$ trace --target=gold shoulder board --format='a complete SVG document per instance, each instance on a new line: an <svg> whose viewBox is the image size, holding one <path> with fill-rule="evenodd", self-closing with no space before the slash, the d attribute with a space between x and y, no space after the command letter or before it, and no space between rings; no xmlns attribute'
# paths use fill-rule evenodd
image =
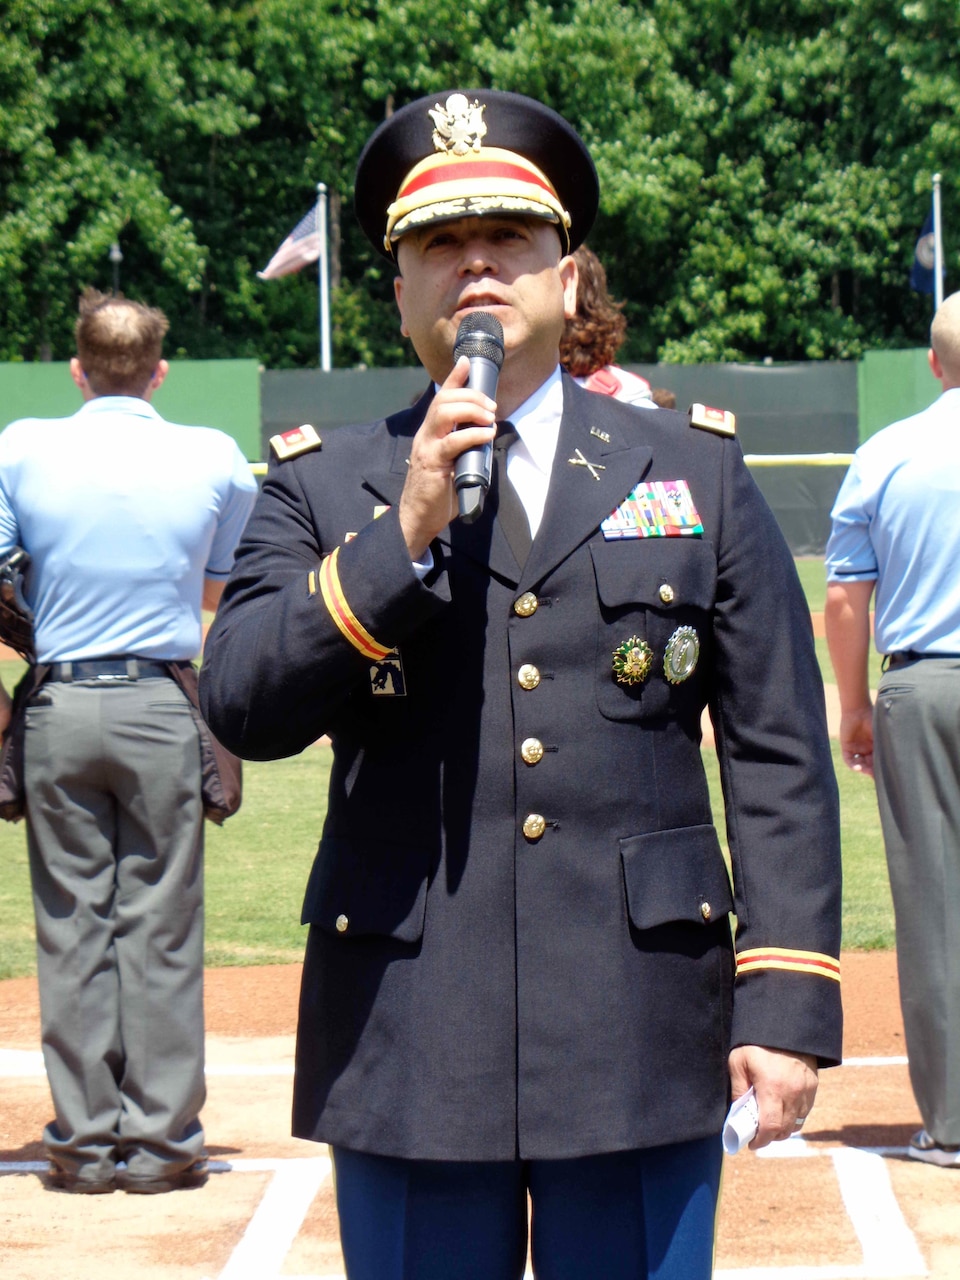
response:
<svg viewBox="0 0 960 1280"><path fill-rule="evenodd" d="M736 434L736 417L731 411L710 407L699 403L694 403L689 410L690 425L720 434L731 436Z"/></svg>
<svg viewBox="0 0 960 1280"><path fill-rule="evenodd" d="M281 461L297 456L308 451L322 448L322 439L311 424L304 424L299 427L271 437L270 445L277 459Z"/></svg>

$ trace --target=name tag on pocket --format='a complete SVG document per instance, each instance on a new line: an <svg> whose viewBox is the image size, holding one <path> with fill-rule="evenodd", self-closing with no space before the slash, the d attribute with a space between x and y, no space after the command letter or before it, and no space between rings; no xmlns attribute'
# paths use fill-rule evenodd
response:
<svg viewBox="0 0 960 1280"><path fill-rule="evenodd" d="M654 537L695 536L703 533L703 527L687 482L683 480L643 482L637 485L623 502L600 525L605 540Z"/></svg>

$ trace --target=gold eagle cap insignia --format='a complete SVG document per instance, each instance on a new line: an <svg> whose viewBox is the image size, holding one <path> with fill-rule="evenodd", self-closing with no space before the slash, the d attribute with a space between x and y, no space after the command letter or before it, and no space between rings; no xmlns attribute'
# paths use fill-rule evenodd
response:
<svg viewBox="0 0 960 1280"><path fill-rule="evenodd" d="M432 140L437 151L462 156L471 151L478 152L487 130L483 117L484 106L477 101L470 103L464 94L451 94L442 107L439 102L428 112L435 125Z"/></svg>

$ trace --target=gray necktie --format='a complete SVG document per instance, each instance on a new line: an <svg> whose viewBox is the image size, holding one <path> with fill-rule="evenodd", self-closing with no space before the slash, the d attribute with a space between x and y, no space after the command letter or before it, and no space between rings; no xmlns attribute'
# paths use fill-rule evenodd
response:
<svg viewBox="0 0 960 1280"><path fill-rule="evenodd" d="M498 424L498 430L494 442L494 471L497 494L497 517L518 564L522 568L528 556L532 542L529 521L516 489L507 476L507 449L520 438L511 422L505 421Z"/></svg>

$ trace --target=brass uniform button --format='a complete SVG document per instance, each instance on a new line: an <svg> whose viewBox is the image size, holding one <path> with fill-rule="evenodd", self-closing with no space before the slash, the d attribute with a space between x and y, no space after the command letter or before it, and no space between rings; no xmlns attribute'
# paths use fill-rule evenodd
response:
<svg viewBox="0 0 960 1280"><path fill-rule="evenodd" d="M524 664L519 669L517 675L518 682L523 689L527 690L531 690L535 688L539 685L541 678L540 672L536 666L532 664Z"/></svg>
<svg viewBox="0 0 960 1280"><path fill-rule="evenodd" d="M536 612L539 606L539 601L536 595L532 592L524 592L514 603L513 608L516 615L522 617L530 617Z"/></svg>
<svg viewBox="0 0 960 1280"><path fill-rule="evenodd" d="M542 759L544 752L542 741L532 737L524 740L521 745L520 752L522 758L525 763L529 765L535 765Z"/></svg>
<svg viewBox="0 0 960 1280"><path fill-rule="evenodd" d="M712 914L712 908L709 902L705 901L701 903L700 911L703 919L707 923L711 918Z"/></svg>
<svg viewBox="0 0 960 1280"><path fill-rule="evenodd" d="M659 596L662 603L669 604L673 602L675 598L675 592L672 586L667 583L663 583L659 589Z"/></svg>
<svg viewBox="0 0 960 1280"><path fill-rule="evenodd" d="M530 840L539 840L545 832L546 826L546 822L543 816L539 814L529 814L524 820L522 827L523 834Z"/></svg>
<svg viewBox="0 0 960 1280"><path fill-rule="evenodd" d="M336 930L340 933L344 933L348 930L349 924L348 917L344 914L339 914L335 922Z"/></svg>

